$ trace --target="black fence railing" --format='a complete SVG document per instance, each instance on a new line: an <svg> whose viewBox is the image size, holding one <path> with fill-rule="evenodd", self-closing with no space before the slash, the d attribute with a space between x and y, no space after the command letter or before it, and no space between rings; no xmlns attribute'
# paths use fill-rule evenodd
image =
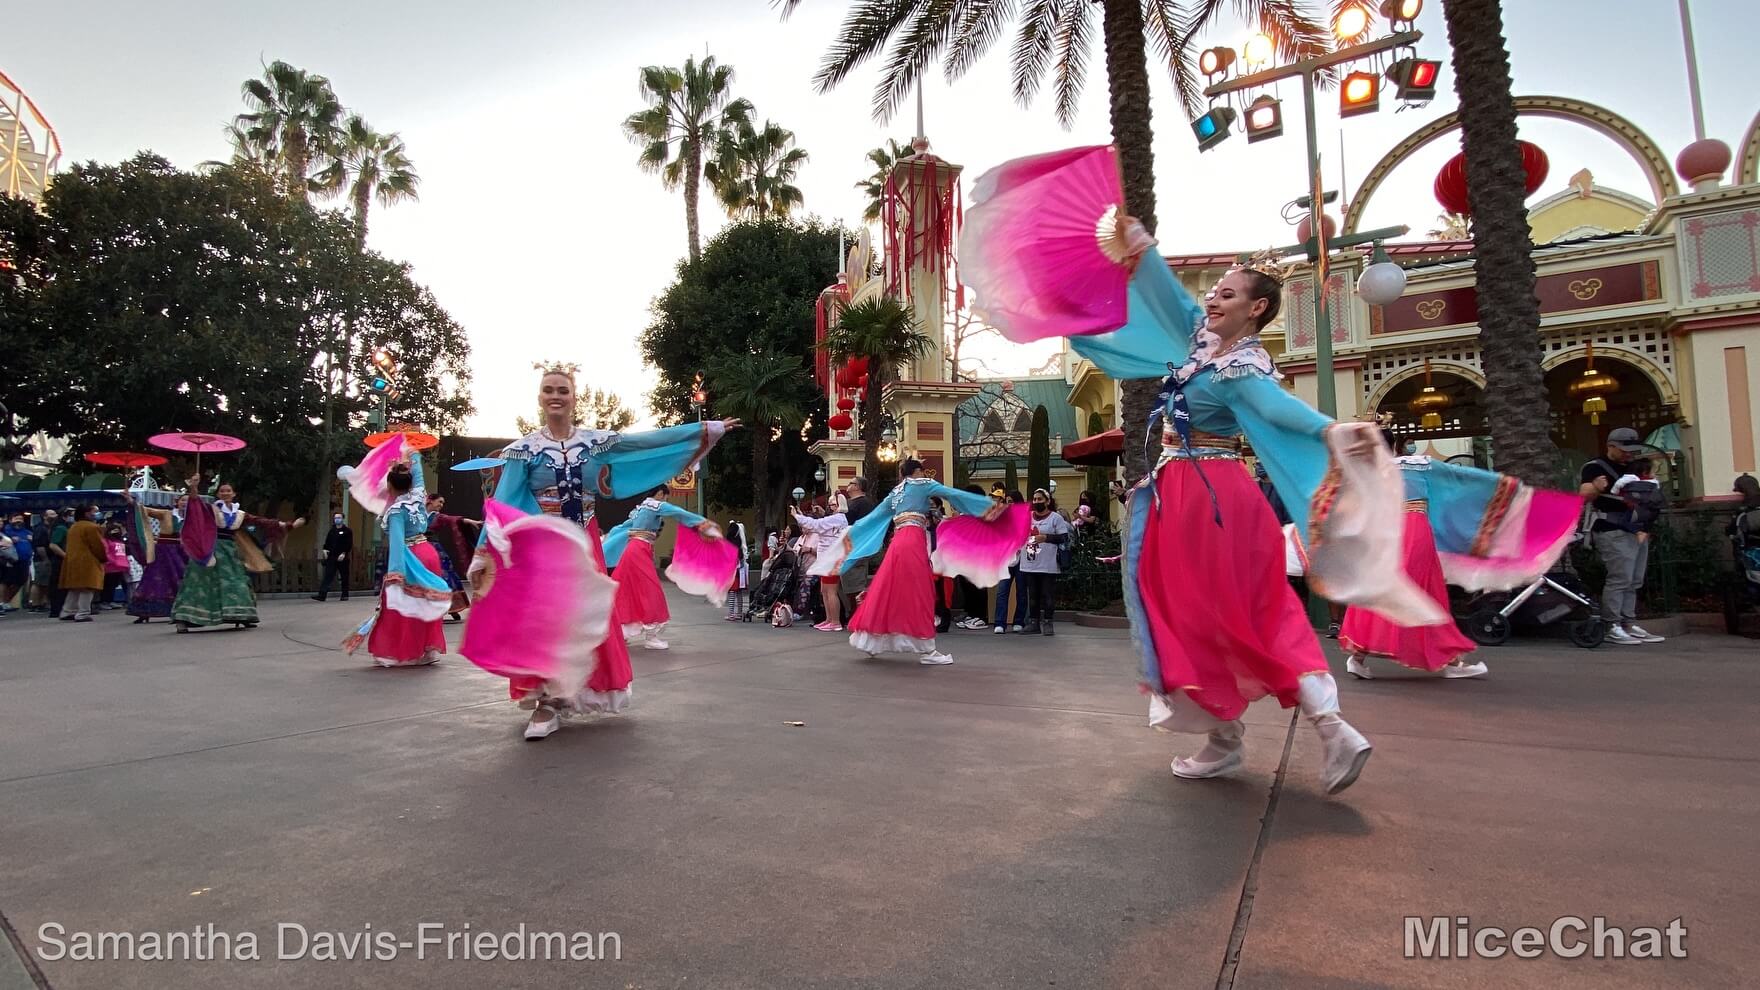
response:
<svg viewBox="0 0 1760 990"><path fill-rule="evenodd" d="M1645 578L1637 604L1641 618L1685 612L1721 612L1729 583L1734 573L1734 558L1726 531L1734 509L1713 505L1696 505L1671 508L1665 512L1652 537ZM1569 563L1597 596L1605 582L1605 568L1589 543L1583 542L1573 547Z"/></svg>

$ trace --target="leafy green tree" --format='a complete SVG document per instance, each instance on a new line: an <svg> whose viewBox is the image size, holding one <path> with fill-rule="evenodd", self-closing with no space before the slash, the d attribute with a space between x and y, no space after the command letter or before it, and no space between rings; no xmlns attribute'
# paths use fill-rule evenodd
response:
<svg viewBox="0 0 1760 990"><path fill-rule="evenodd" d="M1442 7L1451 47L1454 82L1459 101L1468 198L1473 210L1474 272L1486 382L1484 399L1498 470L1515 475L1532 484L1558 484L1559 453L1550 438L1548 401L1539 342L1540 313L1526 199L1525 172L1517 139L1517 123L1500 0L1445 0Z"/></svg>
<svg viewBox="0 0 1760 990"><path fill-rule="evenodd" d="M679 264L676 280L652 303L653 320L640 337L644 359L657 370L659 380L648 401L663 423L678 423L697 418L690 399L697 374L708 378L732 356L768 350L787 355L811 355L814 345L814 304L820 292L836 280L838 229L817 222L774 218L731 223L705 245L699 262ZM813 411L815 421L803 439L800 429L785 430L770 452L765 491L783 491L811 480L789 476L796 467L811 472L807 443L824 435L822 411L827 399L805 367L777 387L784 397L803 411ZM753 428L730 433L710 454L705 471L709 498L731 508L741 508L756 489L751 473ZM727 415L719 390L709 381L706 419Z"/></svg>
<svg viewBox="0 0 1760 990"><path fill-rule="evenodd" d="M867 401L863 403L860 435L865 445L864 474L882 489L891 471L877 458L884 427L884 416L880 400L888 383L896 379L899 365L922 356L934 343L916 321L913 311L900 301L887 295L851 304L842 309L838 325L827 333L823 345L837 363L853 357L867 357L870 362L868 369Z"/></svg>
<svg viewBox="0 0 1760 990"><path fill-rule="evenodd" d="M649 105L626 118L623 125L627 138L643 147L638 161L642 170L659 174L666 189L683 188L691 262L700 258L699 212L700 181L705 167L729 130L749 120L753 105L748 100L732 97L733 68L719 65L711 55L699 62L687 57L682 69L666 66L646 66L639 71L639 90Z"/></svg>
<svg viewBox="0 0 1760 990"><path fill-rule="evenodd" d="M15 370L8 398L25 429L68 438L72 458L94 449L142 446L149 435L169 430L211 430L241 436L251 446L219 464L253 498L309 506L321 471L359 456L358 431L325 440L323 354L345 327L353 327L364 348L387 346L399 352L403 369L390 415L441 431L455 429L469 413L469 347L462 330L404 265L356 248L355 225L339 212L314 210L302 198L285 196L269 175L248 165L222 166L204 174L180 172L159 156L142 154L120 165L80 165L58 177L36 216L12 206L0 210L0 244L21 250L20 296L8 301L3 332L10 346L32 357ZM351 392L339 397L345 423L360 424L373 397Z"/></svg>
<svg viewBox="0 0 1760 990"><path fill-rule="evenodd" d="M754 216L761 219L774 214L786 216L803 202L802 192L793 183L809 156L804 149L794 147L795 133L767 120L762 128L755 128L748 122L742 122L723 135L711 168L706 166L706 173L729 217Z"/></svg>
<svg viewBox="0 0 1760 990"><path fill-rule="evenodd" d="M741 419L750 433L753 504L758 510L757 522L760 530L779 517L782 504L773 488L769 460L773 442L798 429L806 415L801 405L793 399L791 386L808 375L800 357L767 349L727 355L711 368L708 381L718 398L719 414Z"/></svg>
<svg viewBox="0 0 1760 990"><path fill-rule="evenodd" d="M875 223L883 218L886 181L897 162L912 153L911 146L889 138L886 145L869 150L866 157L876 170L871 175L856 184L857 188L862 190L867 198L863 216L864 222Z"/></svg>
<svg viewBox="0 0 1760 990"><path fill-rule="evenodd" d="M267 163L277 175L283 193L305 199L315 190L314 174L338 140L342 107L327 77L311 73L278 59L265 67L262 77L245 81L240 88L249 112L238 115L226 131L238 156Z"/></svg>
<svg viewBox="0 0 1760 990"><path fill-rule="evenodd" d="M956 80L995 44L1019 12L1012 53L1012 94L1021 105L1030 104L1049 74L1053 81L1055 112L1065 128L1073 125L1095 40L1095 17L1098 10L1108 85L1113 144L1118 148L1126 209L1152 233L1157 227L1148 53L1152 46L1158 62L1168 68L1189 116L1201 102L1194 39L1228 7L1272 37L1279 59L1294 60L1324 52L1332 40L1306 0L1238 0L1230 6L1217 0L1183 3L1178 0L1029 0L1019 5L1010 0L859 0L852 4L813 81L820 92L829 92L870 59L883 55L883 67L872 98L876 119L888 119L934 61L940 58L945 79ZM1158 380L1122 382L1124 422L1145 422L1158 392ZM1132 450L1128 466L1134 477L1148 472L1146 453ZM785 17L803 0L781 0Z"/></svg>
<svg viewBox="0 0 1760 990"><path fill-rule="evenodd" d="M1049 489L1050 475L1050 441L1048 412L1045 406L1039 405L1033 409L1028 446L1028 484L1030 490Z"/></svg>

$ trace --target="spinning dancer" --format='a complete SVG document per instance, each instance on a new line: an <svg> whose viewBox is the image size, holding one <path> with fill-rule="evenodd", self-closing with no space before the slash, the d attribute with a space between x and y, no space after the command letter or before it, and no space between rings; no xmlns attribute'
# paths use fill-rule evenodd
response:
<svg viewBox="0 0 1760 990"><path fill-rule="evenodd" d="M546 425L504 449L497 492L485 505L484 533L468 573L477 591L459 651L478 666L509 679L510 698L533 711L524 737L541 740L559 729L561 711L619 711L628 703L633 675L623 637L609 635L617 585L606 576L600 533L592 511L597 497L626 498L649 491L697 463L737 420L731 419L630 434L578 428L574 425L575 389L571 374L552 370L541 377L539 399Z"/></svg>
<svg viewBox="0 0 1760 990"><path fill-rule="evenodd" d="M1449 497L1446 493L1486 487L1486 472L1466 469L1416 454L1396 457L1404 487L1405 507L1403 522L1402 565L1405 573L1447 613L1449 607L1447 569L1438 554L1433 527L1470 531L1479 521L1470 513L1474 500ZM1484 662L1468 663L1462 658L1477 646L1451 622L1415 627L1398 626L1368 609L1352 606L1346 611L1338 640L1347 653L1347 672L1361 679L1373 679L1367 661L1369 656L1380 656L1407 667L1451 678L1481 677L1489 671ZM1433 519L1429 510L1431 491L1439 493L1439 503L1467 507L1469 512L1454 520ZM1403 445L1389 432L1383 432L1391 451L1400 451Z"/></svg>
<svg viewBox="0 0 1760 990"><path fill-rule="evenodd" d="M665 575L687 593L705 598L712 605L720 605L735 577L738 550L721 536L714 524L696 514L666 502L667 486L660 485L635 508L628 519L605 535L604 558L618 585L613 620L627 641L651 650L670 649L662 633L671 616L653 559L653 544L667 518L678 523L672 560Z"/></svg>
<svg viewBox="0 0 1760 990"><path fill-rule="evenodd" d="M1391 458L1372 423L1335 423L1284 390L1257 333L1278 315L1282 274L1268 261L1233 269L1198 304L1181 287L1139 223L1118 213L1122 195L1112 148L1060 152L1007 163L978 180L961 247L962 273L979 294L979 311L1011 340L1024 341L1079 330L1071 345L1115 379L1165 377L1156 418L1162 419L1160 459L1129 498L1123 579L1153 725L1209 736L1199 753L1173 762L1174 775L1195 779L1229 773L1244 764L1242 714L1248 703L1267 694L1302 710L1323 743L1323 789L1334 794L1353 783L1371 752L1370 742L1340 717L1336 685L1298 599L1285 580L1284 540L1267 501L1242 465L1236 435L1245 434L1307 542L1310 586L1329 599L1367 606L1407 626L1447 622L1447 615L1399 569L1397 537L1385 521L1397 517L1403 494ZM1541 573L1562 551L1577 520L1578 499L1482 472L1483 485L1451 493L1445 516L1475 520L1466 532L1437 533L1442 549L1473 556L1482 586Z"/></svg>
<svg viewBox="0 0 1760 990"><path fill-rule="evenodd" d="M380 526L387 531L387 570L382 580L379 607L342 645L351 656L364 640L377 667L428 665L436 662L447 649L441 620L451 606L452 594L442 575L439 554L426 535L431 520L421 458L409 448L401 432L369 453L359 467L339 469L338 474L348 484L356 501L380 518Z"/></svg>
<svg viewBox="0 0 1760 990"><path fill-rule="evenodd" d="M188 495L178 495L172 510L141 505L131 493L126 496L135 506L138 520L144 522L144 532L137 538L141 545L142 575L128 601L127 614L136 616L134 624L147 624L153 618L167 618L171 616L188 563L188 558L179 541L179 534L187 504Z"/></svg>
<svg viewBox="0 0 1760 990"><path fill-rule="evenodd" d="M481 522L460 516L444 513L445 498L436 494L429 494L427 506L430 518L428 532L431 544L437 549L441 566L441 574L451 593L451 602L447 612L447 621L460 621L464 610L470 607L469 586L464 580L460 568L467 567L471 556L470 548L480 534Z"/></svg>
<svg viewBox="0 0 1760 990"><path fill-rule="evenodd" d="M199 477L187 480L189 494L179 540L189 560L171 612L179 633L186 633L190 628L226 624L248 629L258 624L256 598L246 571L265 574L273 568L244 527L251 526L273 544L304 523L303 516L290 524L244 512L236 500L236 492L230 483L221 483L212 502L199 496Z"/></svg>
<svg viewBox="0 0 1760 990"><path fill-rule="evenodd" d="M1027 539L1028 520L1025 506L1000 506L985 496L947 487L921 475L922 463L914 458L905 460L901 469L902 481L860 522L849 528L835 544L821 551L812 570L819 574L834 574L879 551L890 523L893 539L849 626L851 645L871 657L884 653L917 653L923 665L949 665L954 659L936 648L936 576L964 576L980 587L990 587L1007 575L1009 562ZM965 515L941 522L932 563L926 530L931 497L938 497Z"/></svg>

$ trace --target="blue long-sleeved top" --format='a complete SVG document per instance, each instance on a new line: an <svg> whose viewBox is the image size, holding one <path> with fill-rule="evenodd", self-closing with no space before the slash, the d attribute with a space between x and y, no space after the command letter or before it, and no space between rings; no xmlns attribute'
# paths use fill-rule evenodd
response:
<svg viewBox="0 0 1760 990"><path fill-rule="evenodd" d="M931 498L939 497L963 514L984 515L994 507L990 497L951 488L927 478L911 478L903 481L884 497L870 513L848 529L846 537L851 547L839 566L839 572L846 571L858 560L871 556L879 551L889 528L896 519L900 525L926 525Z"/></svg>
<svg viewBox="0 0 1760 990"><path fill-rule="evenodd" d="M412 484L411 490L395 498L380 517L380 524L388 533L387 573L398 575L406 585L436 591L448 589L443 576L432 571L408 548L411 542L425 535L432 520L432 514L428 509L422 458L416 454L410 457Z"/></svg>
<svg viewBox="0 0 1760 990"><path fill-rule="evenodd" d="M659 499L649 498L638 504L625 522L612 529L604 538L604 553L607 567L616 567L631 538L652 542L659 534L664 520L671 519L684 526L699 527L708 521L703 517Z"/></svg>
<svg viewBox="0 0 1760 990"><path fill-rule="evenodd" d="M627 434L578 428L569 437L559 441L540 429L503 449L502 474L493 498L530 514L545 512L559 515L584 526L589 521L597 498L628 498L651 490L693 466L720 438L724 429L719 420Z"/></svg>

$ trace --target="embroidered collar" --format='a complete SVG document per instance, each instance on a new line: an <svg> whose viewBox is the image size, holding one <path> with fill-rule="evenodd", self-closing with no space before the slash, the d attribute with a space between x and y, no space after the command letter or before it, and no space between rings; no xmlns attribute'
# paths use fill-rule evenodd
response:
<svg viewBox="0 0 1760 990"><path fill-rule="evenodd" d="M546 454L559 466L574 463L602 452L618 442L620 436L617 432L583 428L578 428L565 440L557 440L542 429L529 434L505 448L504 457L517 460L530 460Z"/></svg>
<svg viewBox="0 0 1760 990"><path fill-rule="evenodd" d="M1429 456L1420 454L1404 455L1395 458L1395 462L1403 467L1411 467L1423 469L1430 467L1432 460Z"/></svg>
<svg viewBox="0 0 1760 990"><path fill-rule="evenodd" d="M1281 380L1283 376L1276 369L1258 334L1254 333L1237 341L1234 346L1220 353L1221 337L1201 326L1195 330L1194 348L1186 362L1173 370L1173 378L1183 387L1200 371L1207 367L1216 369L1216 379L1225 380L1255 375Z"/></svg>

